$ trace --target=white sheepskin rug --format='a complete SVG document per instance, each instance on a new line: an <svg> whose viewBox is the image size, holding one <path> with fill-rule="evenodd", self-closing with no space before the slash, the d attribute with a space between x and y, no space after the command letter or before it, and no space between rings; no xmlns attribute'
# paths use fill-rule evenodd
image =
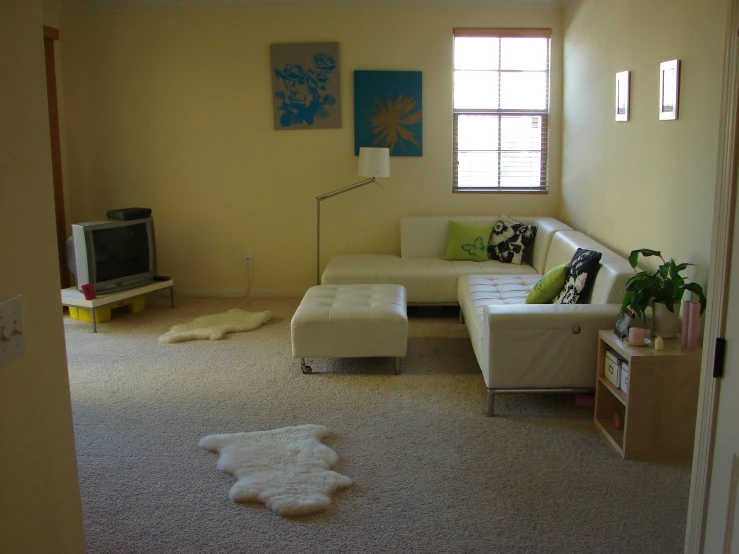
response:
<svg viewBox="0 0 739 554"><path fill-rule="evenodd" d="M185 324L180 324L172 326L169 331L159 337L159 343L175 343L185 341L202 339L217 340L221 339L228 333L249 331L258 328L271 319L271 312L251 312L237 308L233 308L224 313L203 316L195 318L192 322Z"/></svg>
<svg viewBox="0 0 739 554"><path fill-rule="evenodd" d="M325 426L307 424L264 431L209 435L200 440L199 446L220 454L217 466L220 470L235 476L237 481L230 490L230 498L235 502L259 501L281 516L297 516L325 510L330 504L330 494L338 489L350 486L353 480L329 469L338 462L338 455L320 441L330 434Z"/></svg>

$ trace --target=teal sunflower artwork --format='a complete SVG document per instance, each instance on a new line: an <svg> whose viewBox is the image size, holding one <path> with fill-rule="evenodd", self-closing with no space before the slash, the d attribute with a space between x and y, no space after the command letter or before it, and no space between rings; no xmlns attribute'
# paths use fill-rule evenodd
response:
<svg viewBox="0 0 739 554"><path fill-rule="evenodd" d="M422 156L422 71L374 71L356 70L354 74L354 112L355 134L355 155L359 154L360 147L388 147L392 156Z"/></svg>

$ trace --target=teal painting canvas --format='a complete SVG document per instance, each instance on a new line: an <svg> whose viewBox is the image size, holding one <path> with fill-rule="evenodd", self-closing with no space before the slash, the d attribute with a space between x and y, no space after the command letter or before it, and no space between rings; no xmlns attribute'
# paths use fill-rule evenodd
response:
<svg viewBox="0 0 739 554"><path fill-rule="evenodd" d="M388 147L392 156L422 156L422 71L378 71L356 70L354 74L354 113L355 135L355 155L359 154L360 147Z"/></svg>

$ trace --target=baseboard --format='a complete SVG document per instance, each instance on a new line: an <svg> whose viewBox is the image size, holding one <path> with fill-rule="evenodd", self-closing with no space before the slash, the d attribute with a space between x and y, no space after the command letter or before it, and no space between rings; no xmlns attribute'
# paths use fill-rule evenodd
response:
<svg viewBox="0 0 739 554"><path fill-rule="evenodd" d="M226 298L239 297L243 298L247 296L247 290L180 290L175 285L175 295L185 297L222 297ZM248 296L252 298L272 297L301 298L304 296L307 289L302 290L254 290L248 292Z"/></svg>

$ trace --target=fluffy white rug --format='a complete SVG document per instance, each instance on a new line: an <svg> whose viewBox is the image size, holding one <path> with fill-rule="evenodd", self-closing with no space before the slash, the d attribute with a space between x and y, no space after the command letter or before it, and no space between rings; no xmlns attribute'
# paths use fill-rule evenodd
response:
<svg viewBox="0 0 739 554"><path fill-rule="evenodd" d="M330 494L337 489L347 487L353 483L352 479L329 469L338 462L338 455L330 448L319 442L330 433L324 426L310 424L255 432L209 435L200 440L199 445L213 452L220 452L217 468L235 476L237 481L230 490L230 498L235 502L259 501L282 516L296 516L323 510L330 505Z"/></svg>
<svg viewBox="0 0 739 554"><path fill-rule="evenodd" d="M224 313L203 316L195 318L192 322L185 324L180 324L172 326L169 331L159 337L159 343L173 343L191 340L204 339L217 340L223 338L227 333L249 331L259 327L271 319L271 312L251 312L242 309L234 308Z"/></svg>

